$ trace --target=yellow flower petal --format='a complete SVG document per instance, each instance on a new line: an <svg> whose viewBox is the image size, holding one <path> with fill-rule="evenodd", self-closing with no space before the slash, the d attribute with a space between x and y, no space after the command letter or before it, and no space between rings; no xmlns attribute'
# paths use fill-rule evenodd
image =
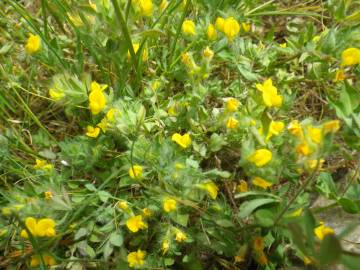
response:
<svg viewBox="0 0 360 270"><path fill-rule="evenodd" d="M169 212L168 213L173 211L176 210L177 206L177 204L176 200L169 198L168 198L164 200L163 204L163 208L165 212Z"/></svg>
<svg viewBox="0 0 360 270"><path fill-rule="evenodd" d="M172 141L176 142L179 145L183 148L188 148L191 144L191 139L189 133L185 133L184 135L178 134L180 133L176 133L172 135Z"/></svg>
<svg viewBox="0 0 360 270"><path fill-rule="evenodd" d="M248 160L249 161L253 163L258 167L260 167L264 166L271 161L272 157L272 152L266 149L261 149L257 150L253 153L247 158Z"/></svg>
<svg viewBox="0 0 360 270"><path fill-rule="evenodd" d="M270 188L273 184L260 177L254 177L253 181L252 179L252 184L255 186L257 186L264 189Z"/></svg>

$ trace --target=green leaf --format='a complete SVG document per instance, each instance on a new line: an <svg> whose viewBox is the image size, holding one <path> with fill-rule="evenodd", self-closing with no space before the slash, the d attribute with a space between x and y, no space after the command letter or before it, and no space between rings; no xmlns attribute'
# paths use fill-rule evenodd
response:
<svg viewBox="0 0 360 270"><path fill-rule="evenodd" d="M276 216L274 212L267 209L260 209L254 213L254 215L256 223L263 227L271 227L274 223L274 217Z"/></svg>
<svg viewBox="0 0 360 270"><path fill-rule="evenodd" d="M117 232L113 232L110 236L109 241L112 245L119 247L121 247L123 244L123 237L121 233Z"/></svg>
<svg viewBox="0 0 360 270"><path fill-rule="evenodd" d="M226 145L226 143L225 139L223 135L219 135L216 133L215 133L211 135L210 140L209 148L211 152L215 152L219 151L222 147L222 146Z"/></svg>
<svg viewBox="0 0 360 270"><path fill-rule="evenodd" d="M326 172L322 172L318 177L316 187L318 191L328 198L332 198L332 199L337 197L337 190L332 178L331 174Z"/></svg>
<svg viewBox="0 0 360 270"><path fill-rule="evenodd" d="M333 263L339 260L341 256L342 251L340 242L338 240L334 235L330 234L329 234L325 236L320 245L320 249L319 260L322 265Z"/></svg>
<svg viewBox="0 0 360 270"><path fill-rule="evenodd" d="M250 196L263 196L270 197L280 200L280 197L277 196L273 194L265 192L255 191L247 191L249 192L244 192L237 194L236 193L234 197L237 199L242 198L244 198Z"/></svg>
<svg viewBox="0 0 360 270"><path fill-rule="evenodd" d="M258 81L258 75L250 71L249 68L246 67L242 65L237 65L239 71L244 78L249 81Z"/></svg>
<svg viewBox="0 0 360 270"><path fill-rule="evenodd" d="M102 190L98 192L98 195L101 201L105 203L111 196L111 194L106 191L102 191Z"/></svg>
<svg viewBox="0 0 360 270"><path fill-rule="evenodd" d="M259 207L270 204L274 203L278 203L278 201L276 199L272 198L259 198L261 199L256 199L242 203L239 209L238 218L242 219L250 215L253 211Z"/></svg>
<svg viewBox="0 0 360 270"><path fill-rule="evenodd" d="M171 219L175 222L185 227L186 227L188 222L189 216L188 214L182 215L183 214L181 214L176 213L178 214L171 216Z"/></svg>
<svg viewBox="0 0 360 270"><path fill-rule="evenodd" d="M213 169L213 170L208 171L203 174L209 177L214 177L218 176L222 178L229 178L231 175L231 173L227 171L221 171L217 169Z"/></svg>
<svg viewBox="0 0 360 270"><path fill-rule="evenodd" d="M340 257L340 262L349 270L357 270L359 269L360 261L360 257L356 256L354 256L342 254L341 259Z"/></svg>
<svg viewBox="0 0 360 270"><path fill-rule="evenodd" d="M226 219L221 219L219 220L215 220L215 223L220 226L225 228L234 227L234 224L230 221Z"/></svg>
<svg viewBox="0 0 360 270"><path fill-rule="evenodd" d="M338 202L341 206L345 212L347 212L351 214L359 213L360 211L359 207L354 201L347 198L342 198L338 200Z"/></svg>

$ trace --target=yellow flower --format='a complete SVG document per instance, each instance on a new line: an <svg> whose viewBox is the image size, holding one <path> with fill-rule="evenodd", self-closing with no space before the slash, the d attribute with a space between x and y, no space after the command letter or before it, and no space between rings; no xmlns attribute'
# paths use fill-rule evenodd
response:
<svg viewBox="0 0 360 270"><path fill-rule="evenodd" d="M279 121L271 121L270 126L269 124L268 136L267 134L266 140L268 140L274 135L278 135L284 130L285 124L283 122Z"/></svg>
<svg viewBox="0 0 360 270"><path fill-rule="evenodd" d="M45 199L49 200L53 198L53 195L51 191L45 191L44 193Z"/></svg>
<svg viewBox="0 0 360 270"><path fill-rule="evenodd" d="M94 3L90 0L89 1L89 6L95 11L97 11L97 7L95 3Z"/></svg>
<svg viewBox="0 0 360 270"><path fill-rule="evenodd" d="M264 245L263 238L261 237L255 237L254 241L253 242L253 249L258 252L262 251L264 249Z"/></svg>
<svg viewBox="0 0 360 270"><path fill-rule="evenodd" d="M49 96L56 101L57 101L61 99L65 96L64 92L53 89L49 89Z"/></svg>
<svg viewBox="0 0 360 270"><path fill-rule="evenodd" d="M169 212L168 213L173 211L176 210L177 206L177 202L174 199L168 198L164 200L163 204L163 208L165 212Z"/></svg>
<svg viewBox="0 0 360 270"><path fill-rule="evenodd" d="M45 256L42 256L44 262L46 266L51 266L56 265L56 261L52 256L48 255L43 255ZM40 265L40 260L39 256L33 256L31 257L30 266L32 267L36 267Z"/></svg>
<svg viewBox="0 0 360 270"><path fill-rule="evenodd" d="M139 12L141 16L151 17L153 10L153 5L152 0L134 0L132 1L135 6L135 7Z"/></svg>
<svg viewBox="0 0 360 270"><path fill-rule="evenodd" d="M264 265L268 264L268 259L264 253L265 252L262 252L259 254L258 261L260 265Z"/></svg>
<svg viewBox="0 0 360 270"><path fill-rule="evenodd" d="M344 71L343 69L339 69L338 71L337 69L335 76L334 81L342 81L346 78L345 75Z"/></svg>
<svg viewBox="0 0 360 270"><path fill-rule="evenodd" d="M335 233L333 229L329 227L326 227L323 222L320 222L320 225L314 229L314 232L316 236L319 240L323 240L324 239L326 235L333 234Z"/></svg>
<svg viewBox="0 0 360 270"><path fill-rule="evenodd" d="M245 32L249 32L251 29L251 23L242 23L241 25L243 29Z"/></svg>
<svg viewBox="0 0 360 270"><path fill-rule="evenodd" d="M321 142L322 138L322 129L320 128L312 127L310 125L307 129L309 135L311 140L315 143L318 144Z"/></svg>
<svg viewBox="0 0 360 270"><path fill-rule="evenodd" d="M341 63L342 66L348 66L355 65L360 63L360 50L357 48L348 48L342 52L341 57L342 58Z"/></svg>
<svg viewBox="0 0 360 270"><path fill-rule="evenodd" d="M286 42L284 43L279 44L280 47L282 48L286 48L287 47L287 43Z"/></svg>
<svg viewBox="0 0 360 270"><path fill-rule="evenodd" d="M203 55L205 59L210 60L212 59L214 55L214 51L213 51L208 47L206 47L203 51Z"/></svg>
<svg viewBox="0 0 360 270"><path fill-rule="evenodd" d="M143 62L147 61L148 57L148 50L145 48L144 47L142 54L142 60ZM133 43L133 48L136 55L140 47L140 44L138 43ZM131 57L130 51L128 49L127 56L129 60Z"/></svg>
<svg viewBox="0 0 360 270"><path fill-rule="evenodd" d="M164 255L169 249L170 245L169 241L167 239L162 242L162 246L161 248L163 252L162 254Z"/></svg>
<svg viewBox="0 0 360 270"><path fill-rule="evenodd" d="M111 108L106 114L106 117L109 122L114 122L115 120L115 116L116 110L115 108Z"/></svg>
<svg viewBox="0 0 360 270"><path fill-rule="evenodd" d="M89 107L93 115L97 115L98 114L105 108L106 104L106 98L102 90L100 89L95 89L91 91L89 95Z"/></svg>
<svg viewBox="0 0 360 270"><path fill-rule="evenodd" d="M176 229L175 236L175 240L178 242L182 242L186 240L187 239L187 235L185 233L178 229Z"/></svg>
<svg viewBox="0 0 360 270"><path fill-rule="evenodd" d="M311 159L313 160L308 160L307 162L307 166L311 169L315 169L317 167L318 161L317 159ZM319 168L317 169L321 170L322 166L325 161L324 159L320 159L319 162Z"/></svg>
<svg viewBox="0 0 360 270"><path fill-rule="evenodd" d="M148 208L143 208L142 211L143 216L146 217L150 217L152 214L151 210Z"/></svg>
<svg viewBox="0 0 360 270"><path fill-rule="evenodd" d="M127 256L127 260L129 265L129 267L142 267L140 266L144 265L144 261L146 254L146 252L139 249L138 251L129 253Z"/></svg>
<svg viewBox="0 0 360 270"><path fill-rule="evenodd" d="M236 118L231 117L227 120L226 127L229 129L235 129L238 125L238 120L234 119Z"/></svg>
<svg viewBox="0 0 360 270"><path fill-rule="evenodd" d="M36 163L33 167L34 169L45 170L51 170L53 169L53 165L48 163L47 161L39 159L36 159Z"/></svg>
<svg viewBox="0 0 360 270"><path fill-rule="evenodd" d="M223 31L224 33L227 37L229 41L233 40L234 37L238 34L240 30L240 26L238 22L232 17L228 17L230 18L225 19L223 26Z"/></svg>
<svg viewBox="0 0 360 270"><path fill-rule="evenodd" d="M143 170L142 166L138 165L135 165L130 168L128 173L129 173L130 178L135 179L140 179L142 178Z"/></svg>
<svg viewBox="0 0 360 270"><path fill-rule="evenodd" d="M287 129L288 129L289 133L299 138L303 138L303 133L302 128L298 121L299 120L294 120L292 121L291 121Z"/></svg>
<svg viewBox="0 0 360 270"><path fill-rule="evenodd" d="M240 182L238 186L237 185L237 190L240 192L247 192L248 190L248 185L246 181L242 180L240 180Z"/></svg>
<svg viewBox="0 0 360 270"><path fill-rule="evenodd" d="M307 265L311 264L312 262L312 261L309 257L305 256L304 255L303 260L304 264Z"/></svg>
<svg viewBox="0 0 360 270"><path fill-rule="evenodd" d="M128 208L128 203L125 201L119 201L121 202L117 202L119 203L117 204L119 208L123 210L127 210L129 207Z"/></svg>
<svg viewBox="0 0 360 270"><path fill-rule="evenodd" d="M217 39L217 33L215 27L212 23L210 23L207 29L207 34L206 32L208 40L213 41Z"/></svg>
<svg viewBox="0 0 360 270"><path fill-rule="evenodd" d="M184 20L183 24L182 25L182 32L187 35L194 36L192 35L196 35L196 28L194 22L191 20Z"/></svg>
<svg viewBox="0 0 360 270"><path fill-rule="evenodd" d="M161 11L164 11L168 5L169 4L167 0L161 0L163 1L159 4L161 5L159 6Z"/></svg>
<svg viewBox="0 0 360 270"><path fill-rule="evenodd" d="M271 79L267 79L263 84L256 84L256 88L260 91L262 92L262 94L263 100L266 106L270 107L274 106L276 107L280 107L282 103L282 96L277 94L277 89L274 85L273 87L272 81Z"/></svg>
<svg viewBox="0 0 360 270"><path fill-rule="evenodd" d="M172 135L172 141L176 142L179 145L183 148L188 148L191 144L191 139L189 133L185 133L184 135L178 134L180 133L176 133Z"/></svg>
<svg viewBox="0 0 360 270"><path fill-rule="evenodd" d="M218 194L218 190L219 190L215 183L214 183L211 181L207 181L207 182L200 184L200 187L208 192L209 196L214 200L216 199Z"/></svg>
<svg viewBox="0 0 360 270"><path fill-rule="evenodd" d="M231 98L227 100L226 105L226 110L230 112L233 112L237 110L240 103L237 99L233 98Z"/></svg>
<svg viewBox="0 0 360 270"><path fill-rule="evenodd" d="M140 215L138 215L130 218L126 221L126 225L129 230L134 233L135 233L142 229L146 229L147 228L147 224L143 222L142 218L144 218Z"/></svg>
<svg viewBox="0 0 360 270"><path fill-rule="evenodd" d="M216 29L217 29L222 32L224 31L224 27L225 19L221 17L217 17L216 22L215 20L215 25Z"/></svg>
<svg viewBox="0 0 360 270"><path fill-rule="evenodd" d="M41 46L41 40L39 36L38 35L34 35L30 33L25 46L25 49L28 54L33 54L40 50Z"/></svg>
<svg viewBox="0 0 360 270"><path fill-rule="evenodd" d="M98 127L94 127L89 125L88 127L87 125L87 130L86 134L88 137L97 138L100 132L100 128Z"/></svg>
<svg viewBox="0 0 360 270"><path fill-rule="evenodd" d="M97 127L101 129L103 133L104 132L105 133L107 129L107 117L103 118L100 122L100 123L97 124Z"/></svg>
<svg viewBox="0 0 360 270"><path fill-rule="evenodd" d="M255 186L257 186L264 189L270 188L273 184L260 177L254 177L253 181L252 179L252 184Z"/></svg>
<svg viewBox="0 0 360 270"><path fill-rule="evenodd" d="M90 92L97 91L104 91L108 86L107 84L101 85L95 81L92 81L90 87Z"/></svg>
<svg viewBox="0 0 360 270"><path fill-rule="evenodd" d="M265 165L271 161L272 157L272 152L266 149L260 149L255 151L246 159L249 161L253 163L258 167L261 167Z"/></svg>
<svg viewBox="0 0 360 270"><path fill-rule="evenodd" d="M186 52L181 55L181 60L187 67L191 67L192 65L192 60L191 56L189 52Z"/></svg>
<svg viewBox="0 0 360 270"><path fill-rule="evenodd" d="M296 148L296 152L301 155L307 156L311 154L312 151L311 150L307 142L306 141L302 141Z"/></svg>
<svg viewBox="0 0 360 270"><path fill-rule="evenodd" d="M47 218L41 219L37 221L35 218L31 217L27 217L25 221L25 224L27 228L34 237L53 237L56 235L55 226L55 222L53 219ZM20 236L24 238L28 238L28 234L26 230L25 229L21 231Z"/></svg>
<svg viewBox="0 0 360 270"><path fill-rule="evenodd" d="M323 130L324 134L330 133L334 133L338 131L340 128L340 124L339 120L330 120L332 121L328 121L323 124Z"/></svg>

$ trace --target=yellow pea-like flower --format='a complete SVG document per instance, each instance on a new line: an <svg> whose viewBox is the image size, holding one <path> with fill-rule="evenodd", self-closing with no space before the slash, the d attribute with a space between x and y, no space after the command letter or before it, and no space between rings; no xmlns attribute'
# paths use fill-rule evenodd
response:
<svg viewBox="0 0 360 270"><path fill-rule="evenodd" d="M25 220L25 225L30 232L34 237L53 237L56 235L55 226L56 225L54 220L49 218L45 218L38 220L32 217L27 217ZM22 230L20 234L20 236L24 238L28 238L28 234L26 230Z"/></svg>
<svg viewBox="0 0 360 270"><path fill-rule="evenodd" d="M251 29L251 23L242 23L241 25L242 29L246 32L249 32Z"/></svg>
<svg viewBox="0 0 360 270"><path fill-rule="evenodd" d="M233 98L231 98L226 101L226 110L230 112L232 112L237 111L238 107L239 107L240 103L237 99Z"/></svg>
<svg viewBox="0 0 360 270"><path fill-rule="evenodd" d="M187 235L185 233L178 229L176 229L175 236L175 240L178 242L182 242L186 240L187 239Z"/></svg>
<svg viewBox="0 0 360 270"><path fill-rule="evenodd" d="M129 230L134 233L138 232L140 230L145 229L147 228L147 224L143 221L143 219L142 215L139 215L131 217L126 221L126 225Z"/></svg>
<svg viewBox="0 0 360 270"><path fill-rule="evenodd" d="M217 29L222 32L224 32L224 27L225 19L221 17L217 17L216 22L215 20L215 25L216 29Z"/></svg>
<svg viewBox="0 0 360 270"><path fill-rule="evenodd" d="M313 143L319 144L322 140L322 130L321 128L309 126L307 129L309 136Z"/></svg>
<svg viewBox="0 0 360 270"><path fill-rule="evenodd" d="M176 142L179 145L183 148L188 148L191 144L192 142L189 133L185 133L184 135L178 134L180 133L176 133L172 135L172 141Z"/></svg>
<svg viewBox="0 0 360 270"><path fill-rule="evenodd" d="M129 266L129 267L133 267L135 268L140 267L145 264L143 263L146 261L144 261L146 254L146 252L139 249L140 250L134 251L136 252L131 252L127 255L127 259Z"/></svg>
<svg viewBox="0 0 360 270"><path fill-rule="evenodd" d="M36 164L32 167L35 169L44 170L44 171L48 170L52 170L53 169L53 165L47 162L46 160L37 159L35 160Z"/></svg>
<svg viewBox="0 0 360 270"><path fill-rule="evenodd" d="M292 120L288 126L288 128L287 128L290 134L291 134L299 138L303 138L303 133L302 128L299 122L297 121L299 120Z"/></svg>
<svg viewBox="0 0 360 270"><path fill-rule="evenodd" d="M148 56L149 52L148 52L147 48L144 48L142 54L142 61L144 62L148 60ZM136 55L140 47L140 44L138 43L133 43L133 48ZM128 51L127 54L128 59L132 58L131 57L130 51Z"/></svg>
<svg viewBox="0 0 360 270"><path fill-rule="evenodd" d="M227 129L235 129L238 125L238 119L237 121L234 117L230 117L227 121L226 126Z"/></svg>
<svg viewBox="0 0 360 270"><path fill-rule="evenodd" d="M324 123L322 128L323 128L324 135L325 134L329 133L333 133L337 132L340 128L340 121L338 120L330 120L332 121L328 121Z"/></svg>
<svg viewBox="0 0 360 270"><path fill-rule="evenodd" d="M282 105L282 101L283 99L281 95L278 95L277 90L277 89L273 84L271 79L267 79L263 84L256 84L256 88L263 93L262 94L264 104L269 107L275 106L273 107L279 107Z"/></svg>
<svg viewBox="0 0 360 270"><path fill-rule="evenodd" d="M305 140L303 141L299 144L298 145L296 148L296 152L301 155L308 156L312 153L312 151L310 147L306 141Z"/></svg>
<svg viewBox="0 0 360 270"><path fill-rule="evenodd" d="M230 17L226 19L225 20L223 26L223 31L226 36L230 42L231 41L232 41L239 32L240 30L240 26L236 19L232 18L234 17Z"/></svg>
<svg viewBox="0 0 360 270"><path fill-rule="evenodd" d="M152 16L153 10L153 4L152 0L132 0L132 2L135 7L135 9L137 9L141 16L145 16L148 17Z"/></svg>
<svg viewBox="0 0 360 270"><path fill-rule="evenodd" d="M341 55L341 65L344 66L348 66L355 65L360 63L360 49L356 48L349 48L345 50L344 50Z"/></svg>
<svg viewBox="0 0 360 270"><path fill-rule="evenodd" d="M106 102L107 103L105 95L101 89L95 89L91 91L89 95L89 107L93 115L96 115L103 111L106 106Z"/></svg>
<svg viewBox="0 0 360 270"><path fill-rule="evenodd" d="M258 167L262 167L269 163L271 161L272 157L272 152L267 149L260 149L255 151L246 159L249 161L253 163Z"/></svg>
<svg viewBox="0 0 360 270"><path fill-rule="evenodd" d="M211 181L207 181L207 182L200 184L200 188L206 190L211 198L214 200L216 199L218 194L218 190L219 190L215 183Z"/></svg>
<svg viewBox="0 0 360 270"><path fill-rule="evenodd" d="M335 231L330 227L325 226L323 222L320 222L320 225L315 228L314 231L314 232L316 236L319 240L323 240L327 234L328 235L331 234L335 234Z"/></svg>
<svg viewBox="0 0 360 270"><path fill-rule="evenodd" d="M284 130L285 124L281 121L271 121L271 122L269 126L268 134L266 138L267 142L273 135L278 135Z"/></svg>
<svg viewBox="0 0 360 270"><path fill-rule="evenodd" d="M206 34L207 34L207 36L208 40L213 41L217 39L217 33L214 25L210 23L208 26Z"/></svg>
<svg viewBox="0 0 360 270"><path fill-rule="evenodd" d="M165 199L163 203L163 207L164 211L169 213L170 212L175 211L177 207L177 203L176 200L170 198L166 198L168 199Z"/></svg>
<svg viewBox="0 0 360 270"><path fill-rule="evenodd" d="M203 56L206 60L210 61L213 57L214 55L214 51L212 50L208 47L206 47L203 51Z"/></svg>
<svg viewBox="0 0 360 270"><path fill-rule="evenodd" d="M40 50L41 46L41 39L38 35L34 35L30 33L25 46L26 53L31 54L33 54Z"/></svg>
<svg viewBox="0 0 360 270"><path fill-rule="evenodd" d="M94 127L89 125L88 127L87 125L87 129L86 136L93 138L97 138L98 137L100 132L100 128L98 127Z"/></svg>
<svg viewBox="0 0 360 270"><path fill-rule="evenodd" d="M183 24L182 25L182 32L187 35L192 36L196 35L196 28L195 23L191 20L184 20Z"/></svg>
<svg viewBox="0 0 360 270"><path fill-rule="evenodd" d="M135 179L140 179L142 178L143 170L142 166L138 165L135 165L130 168L128 173L129 173L130 178Z"/></svg>
<svg viewBox="0 0 360 270"><path fill-rule="evenodd" d="M253 185L261 188L264 189L270 188L273 184L270 182L260 177L254 177L254 180L253 178L252 183Z"/></svg>

